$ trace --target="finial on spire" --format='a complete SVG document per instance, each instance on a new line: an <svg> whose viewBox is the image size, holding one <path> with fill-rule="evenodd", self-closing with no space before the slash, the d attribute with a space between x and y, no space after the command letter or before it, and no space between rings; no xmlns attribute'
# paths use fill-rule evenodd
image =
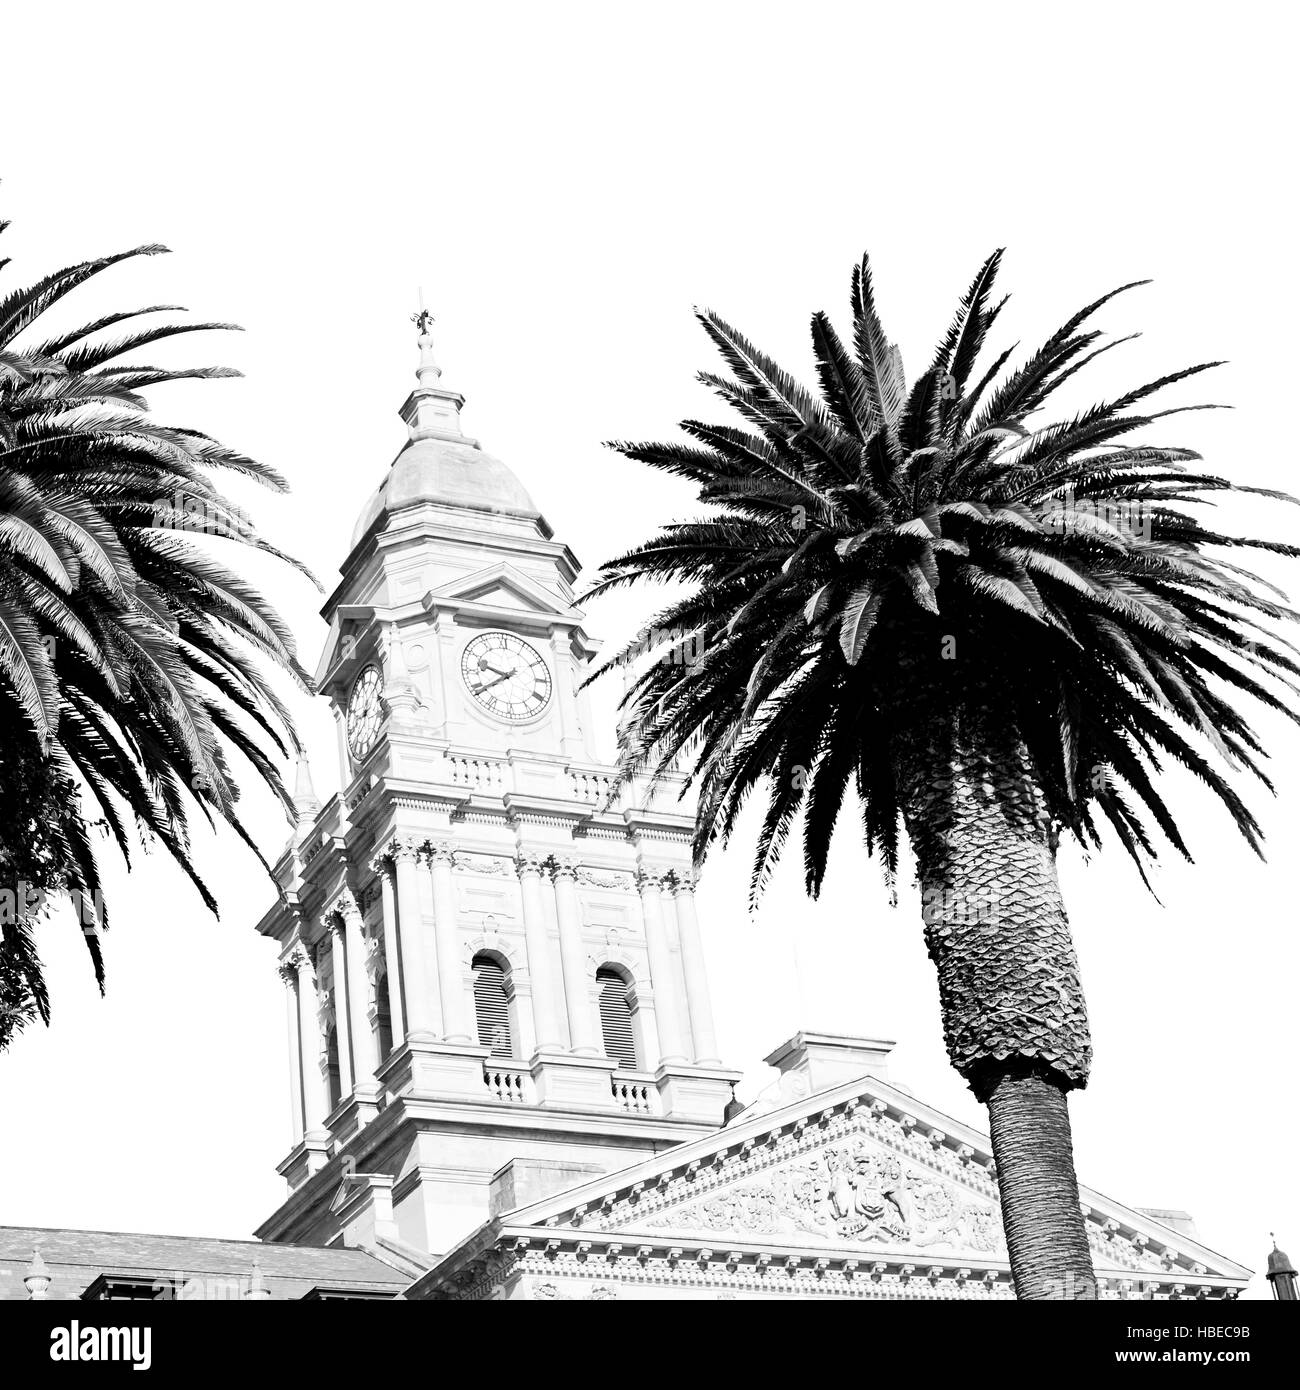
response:
<svg viewBox="0 0 1300 1390"><path fill-rule="evenodd" d="M411 321L416 324L421 338L431 337L431 326L434 321L434 317L424 304L422 287L418 291L418 298L419 306L418 311L410 316Z"/></svg>
<svg viewBox="0 0 1300 1390"><path fill-rule="evenodd" d="M421 386L436 386L442 372L434 360L431 327L435 317L425 306L422 288L418 291L419 310L410 316L411 321L417 326L420 351L420 363L417 373L417 379Z"/></svg>

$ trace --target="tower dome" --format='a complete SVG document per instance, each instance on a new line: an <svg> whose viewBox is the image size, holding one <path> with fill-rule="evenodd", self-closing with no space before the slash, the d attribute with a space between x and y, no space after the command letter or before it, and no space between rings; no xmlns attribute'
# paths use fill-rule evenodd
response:
<svg viewBox="0 0 1300 1390"><path fill-rule="evenodd" d="M389 472L361 510L350 542L354 548L380 518L426 502L493 514L513 516L539 522L542 530L550 533L529 494L504 462L483 451L478 442L462 433L460 414L465 397L440 383L441 371L434 361L430 326L432 315L422 309L414 318L419 327L420 364L415 387L400 411L410 437L391 465Z"/></svg>

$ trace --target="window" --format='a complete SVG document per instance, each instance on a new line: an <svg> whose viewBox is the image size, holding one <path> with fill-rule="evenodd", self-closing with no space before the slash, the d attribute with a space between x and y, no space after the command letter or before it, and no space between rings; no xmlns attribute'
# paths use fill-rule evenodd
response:
<svg viewBox="0 0 1300 1390"><path fill-rule="evenodd" d="M629 984L620 973L611 967L601 967L596 974L599 996L599 1003L605 1054L623 1070L638 1070L638 1062L631 1007L629 1001Z"/></svg>
<svg viewBox="0 0 1300 1390"><path fill-rule="evenodd" d="M100 1273L86 1288L79 1298L86 1301L153 1301L172 1300L177 1297L177 1287L174 1275L161 1273L152 1277L147 1274L128 1276L107 1275Z"/></svg>
<svg viewBox="0 0 1300 1390"><path fill-rule="evenodd" d="M510 998L507 986L507 972L497 960L487 954L479 954L472 962L474 995L479 1045L490 1047L492 1056L507 1058L515 1057L513 1034L510 1015Z"/></svg>

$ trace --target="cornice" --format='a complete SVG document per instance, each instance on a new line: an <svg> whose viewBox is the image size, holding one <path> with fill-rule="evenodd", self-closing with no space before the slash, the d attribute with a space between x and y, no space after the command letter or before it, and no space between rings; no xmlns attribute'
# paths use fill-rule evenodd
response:
<svg viewBox="0 0 1300 1390"><path fill-rule="evenodd" d="M547 1300L639 1298L645 1288L690 1289L724 1298L759 1296L886 1300L1014 1300L1014 1286L1006 1261L918 1257L915 1253L841 1254L813 1246L736 1241L708 1242L681 1239L594 1238L579 1231L535 1229L494 1222L483 1229L479 1239L460 1248L407 1289L406 1299L482 1300L503 1283L520 1276L530 1278L529 1296ZM1132 1279L1107 1274L1098 1278L1102 1298L1232 1299L1237 1288L1224 1279L1207 1279L1195 1284L1168 1279Z"/></svg>

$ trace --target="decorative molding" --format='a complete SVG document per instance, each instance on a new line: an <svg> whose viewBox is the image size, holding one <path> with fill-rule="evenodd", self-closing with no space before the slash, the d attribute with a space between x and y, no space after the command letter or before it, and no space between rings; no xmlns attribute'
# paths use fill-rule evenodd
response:
<svg viewBox="0 0 1300 1390"><path fill-rule="evenodd" d="M625 892L634 891L637 886L635 874L628 871L604 869L580 865L576 872L577 881L581 884L592 887L614 889Z"/></svg>
<svg viewBox="0 0 1300 1390"><path fill-rule="evenodd" d="M517 987L519 979L527 976L526 966L519 956L517 943L510 943L498 933L482 933L463 941L461 952L462 967L467 971L471 968L474 957L483 952L501 957L510 972L506 987Z"/></svg>
<svg viewBox="0 0 1300 1390"><path fill-rule="evenodd" d="M458 870L480 876L513 877L515 873L512 861L506 857L456 850L453 854L453 867Z"/></svg>

